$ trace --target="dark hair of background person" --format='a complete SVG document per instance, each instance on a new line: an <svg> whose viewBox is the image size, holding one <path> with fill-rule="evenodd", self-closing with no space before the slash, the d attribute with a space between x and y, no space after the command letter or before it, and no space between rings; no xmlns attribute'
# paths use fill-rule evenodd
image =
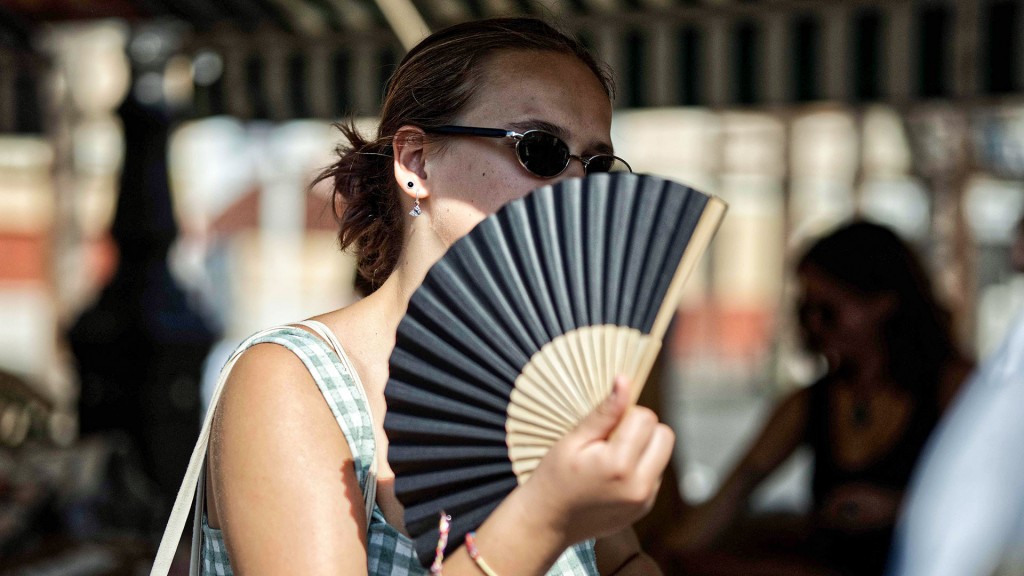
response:
<svg viewBox="0 0 1024 576"><path fill-rule="evenodd" d="M957 352L950 313L938 301L922 263L911 247L888 228L868 221L859 220L846 224L812 245L798 261L797 272L802 273L811 269L819 271L862 296L881 296L890 294L896 297L895 305L883 328L890 371L898 385L915 394L934 393L934 383L939 382L939 372Z"/></svg>
<svg viewBox="0 0 1024 576"><path fill-rule="evenodd" d="M376 138L370 141L359 134L351 120L337 125L345 138L335 151L339 159L319 174L313 184L330 179L333 185L332 202L339 229L339 242L343 250L354 247L357 255L357 289L365 295L375 291L392 272L403 247L404 215L392 169L393 160L392 139L403 124L429 128L450 124L459 111L471 100L483 80L484 68L481 64L490 56L503 50L551 51L575 56L592 70L611 99L614 86L606 66L598 62L579 41L541 20L532 18L504 18L458 24L429 36L405 56L387 84Z"/></svg>

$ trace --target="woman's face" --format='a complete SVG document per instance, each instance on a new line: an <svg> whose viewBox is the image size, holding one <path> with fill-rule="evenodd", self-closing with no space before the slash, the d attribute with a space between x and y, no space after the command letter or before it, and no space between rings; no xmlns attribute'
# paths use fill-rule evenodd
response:
<svg viewBox="0 0 1024 576"><path fill-rule="evenodd" d="M883 344L883 330L885 322L891 312L891 299L885 296L863 295L847 287L823 272L811 266L800 272L798 277L800 292L798 303L798 318L803 340L809 350L822 354L833 368L864 353L879 349Z"/></svg>
<svg viewBox="0 0 1024 576"><path fill-rule="evenodd" d="M612 112L610 101L599 80L585 64L573 56L552 52L524 51L502 51L483 62L482 83L467 106L453 121L455 125L513 130L520 133L530 129L543 129L560 137L575 155L587 156L611 151L610 128ZM558 177L547 179L536 177L520 165L515 152L515 141L510 138L492 138L456 136L427 144L424 169L430 196L431 227L446 246L467 233L484 218L511 200L519 198L536 188L565 178L585 175L582 164L574 159Z"/></svg>

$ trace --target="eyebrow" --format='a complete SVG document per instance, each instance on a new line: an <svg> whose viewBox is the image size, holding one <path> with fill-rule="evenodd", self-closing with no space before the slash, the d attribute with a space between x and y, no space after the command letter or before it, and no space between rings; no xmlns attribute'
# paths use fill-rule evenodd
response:
<svg viewBox="0 0 1024 576"><path fill-rule="evenodd" d="M564 141L569 140L568 132L562 127L546 121L538 119L529 119L511 123L510 128L518 132L524 132L528 130L540 130L551 133ZM613 146L605 142L597 142L584 149L583 154L595 153L600 154L614 154Z"/></svg>

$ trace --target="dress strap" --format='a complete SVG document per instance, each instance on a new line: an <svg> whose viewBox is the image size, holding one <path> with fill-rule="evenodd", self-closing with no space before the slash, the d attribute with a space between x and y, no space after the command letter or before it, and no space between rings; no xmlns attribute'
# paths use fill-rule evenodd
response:
<svg viewBox="0 0 1024 576"><path fill-rule="evenodd" d="M373 416L365 390L358 375L333 331L323 323L315 320L303 320L294 324L308 328L313 331L330 345L339 359L348 369L355 382L360 395L365 405L367 416L370 422L370 429L374 435L374 450L371 456L370 466L363 491L365 515L367 525L369 525L375 503L377 474L378 470L376 448L376 430L373 423Z"/></svg>

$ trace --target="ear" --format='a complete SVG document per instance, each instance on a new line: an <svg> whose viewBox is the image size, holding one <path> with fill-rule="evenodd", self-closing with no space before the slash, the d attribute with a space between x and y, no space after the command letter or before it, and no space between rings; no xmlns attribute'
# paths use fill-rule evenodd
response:
<svg viewBox="0 0 1024 576"><path fill-rule="evenodd" d="M399 188L409 197L423 199L429 196L429 190L425 184L426 177L424 159L424 149L425 133L421 128L409 125L403 125L396 133L392 142L394 162L394 175ZM413 185L409 186L410 181Z"/></svg>

